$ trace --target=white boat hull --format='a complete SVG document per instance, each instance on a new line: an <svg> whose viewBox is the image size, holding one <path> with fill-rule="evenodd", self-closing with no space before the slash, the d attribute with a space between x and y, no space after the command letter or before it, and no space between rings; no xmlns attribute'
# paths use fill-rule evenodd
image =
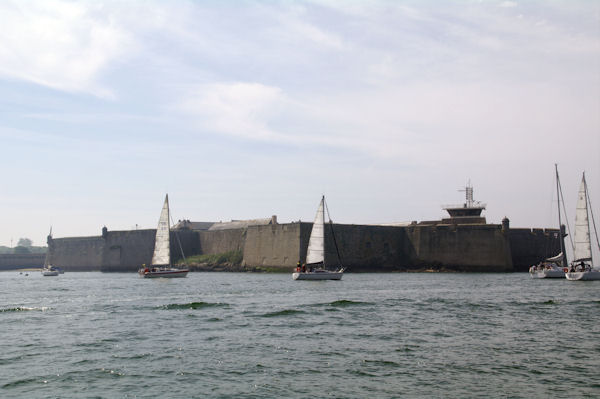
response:
<svg viewBox="0 0 600 399"><path fill-rule="evenodd" d="M565 272L561 270L542 270L540 271L534 271L530 272L530 276L533 278L564 278L565 276Z"/></svg>
<svg viewBox="0 0 600 399"><path fill-rule="evenodd" d="M581 271L569 272L565 274L567 280L574 281L583 281L600 280L600 271L596 270L589 270L585 271Z"/></svg>
<svg viewBox="0 0 600 399"><path fill-rule="evenodd" d="M333 272L327 271L316 271L314 272L294 272L292 276L294 280L341 280L343 275L342 271Z"/></svg>
<svg viewBox="0 0 600 399"><path fill-rule="evenodd" d="M159 269L155 271L149 270L151 271L140 270L139 273L142 278L185 278L190 270L187 269Z"/></svg>
<svg viewBox="0 0 600 399"><path fill-rule="evenodd" d="M44 270L46 271L42 271L42 275L45 276L58 276L59 274L59 272L55 270Z"/></svg>

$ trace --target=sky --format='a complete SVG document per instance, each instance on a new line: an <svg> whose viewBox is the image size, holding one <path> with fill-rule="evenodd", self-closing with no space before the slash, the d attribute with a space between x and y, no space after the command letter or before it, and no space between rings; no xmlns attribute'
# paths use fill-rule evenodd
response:
<svg viewBox="0 0 600 399"><path fill-rule="evenodd" d="M498 223L507 216L513 227L557 227L554 164L558 165L568 219L573 227L578 186L585 171L595 216L600 220L600 2L584 0L472 1L334 1L101 1L0 1L0 210L0 245L14 245L23 236L42 246L51 226L54 237L99 235L104 225L110 230L155 228L165 194L169 194L172 218L205 221L278 217L279 222L312 221L321 195L325 195L334 223L367 224L436 220L446 216L442 205L464 202L463 188L470 180L476 200L487 203L487 222Z"/></svg>

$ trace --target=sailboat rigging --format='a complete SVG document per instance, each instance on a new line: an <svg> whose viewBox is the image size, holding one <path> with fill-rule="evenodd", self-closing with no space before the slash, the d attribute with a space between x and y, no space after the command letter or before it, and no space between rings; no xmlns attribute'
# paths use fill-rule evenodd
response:
<svg viewBox="0 0 600 399"><path fill-rule="evenodd" d="M556 184L557 197L558 215L559 231L560 253L556 255L546 259L538 264L530 267L529 273L532 278L564 278L565 274L564 268L567 266L567 259L564 244L563 228L561 216L561 193L562 193L558 171L557 164L555 164Z"/></svg>
<svg viewBox="0 0 600 399"><path fill-rule="evenodd" d="M578 194L575 222L574 254L572 263L566 275L567 279L572 281L579 280L600 280L600 270L593 268L589 219L591 211L591 205L587 208L590 203L589 194L585 177L585 172L583 175ZM592 219L595 229L595 223L592 212Z"/></svg>
<svg viewBox="0 0 600 399"><path fill-rule="evenodd" d="M52 266L49 261L49 256L50 248L49 244L46 251L44 262L43 268L42 268L41 272L43 276L58 276L60 273L60 269ZM52 236L52 227L50 227L50 230L48 238L48 245L49 243Z"/></svg>
<svg viewBox="0 0 600 399"><path fill-rule="evenodd" d="M339 266L337 270L331 271L326 269L325 258L325 209L327 208L324 195L320 202L312 228L306 255L306 262L303 266L298 266L292 276L294 280L341 280L344 271L339 254L339 250L335 239L335 235L333 235ZM330 219L330 224L333 232L332 223Z"/></svg>
<svg viewBox="0 0 600 399"><path fill-rule="evenodd" d="M186 277L189 271L187 268L181 269L175 268L171 266L170 239L170 214L168 197L167 193L160 216L156 232L154 250L150 267L144 266L137 271L142 278L179 278Z"/></svg>

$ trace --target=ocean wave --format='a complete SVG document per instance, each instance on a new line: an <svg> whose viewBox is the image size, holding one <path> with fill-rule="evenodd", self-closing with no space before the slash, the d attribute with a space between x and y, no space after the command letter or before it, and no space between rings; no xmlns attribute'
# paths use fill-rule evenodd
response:
<svg viewBox="0 0 600 399"><path fill-rule="evenodd" d="M337 300L330 303L326 304L328 306L337 307L358 306L372 305L372 303L366 302L347 300Z"/></svg>
<svg viewBox="0 0 600 399"><path fill-rule="evenodd" d="M49 307L14 307L12 308L0 308L0 313L5 312L12 312L31 311L45 311L53 309Z"/></svg>
<svg viewBox="0 0 600 399"><path fill-rule="evenodd" d="M363 363L371 364L379 366L392 367L397 367L400 365L399 364L393 361L383 360L372 360L367 359L363 360Z"/></svg>
<svg viewBox="0 0 600 399"><path fill-rule="evenodd" d="M1 386L1 388L6 389L12 388L24 385L35 383L40 383L41 381L35 378L27 378L25 379L18 380L10 382L9 382Z"/></svg>
<svg viewBox="0 0 600 399"><path fill-rule="evenodd" d="M171 304L159 306L158 309L166 310L170 310L199 309L213 307L228 307L229 305L225 303L219 303L197 302L189 302L191 303L179 304Z"/></svg>
<svg viewBox="0 0 600 399"><path fill-rule="evenodd" d="M290 316L298 314L302 314L305 313L304 311L292 309L287 309L279 311L268 313L259 316L262 317L273 317L286 316Z"/></svg>

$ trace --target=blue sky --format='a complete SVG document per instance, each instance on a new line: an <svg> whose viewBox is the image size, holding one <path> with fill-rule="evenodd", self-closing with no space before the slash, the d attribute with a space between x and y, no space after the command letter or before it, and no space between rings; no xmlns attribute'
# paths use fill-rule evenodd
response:
<svg viewBox="0 0 600 399"><path fill-rule="evenodd" d="M56 237L100 234L103 225L112 230L155 227L165 193L169 192L173 218L210 221L278 216L280 221L312 220L321 194L326 194L334 221L342 223L381 223L438 219L445 214L440 205L464 200L460 189L471 179L477 199L488 203L487 221L498 223L507 215L514 227L555 227L554 163L558 163L571 224L581 173L585 170L598 217L600 194L600 2L590 1L183 1L4 1L0 3L0 159L2 174L0 246L27 236L41 246L51 225Z"/></svg>

